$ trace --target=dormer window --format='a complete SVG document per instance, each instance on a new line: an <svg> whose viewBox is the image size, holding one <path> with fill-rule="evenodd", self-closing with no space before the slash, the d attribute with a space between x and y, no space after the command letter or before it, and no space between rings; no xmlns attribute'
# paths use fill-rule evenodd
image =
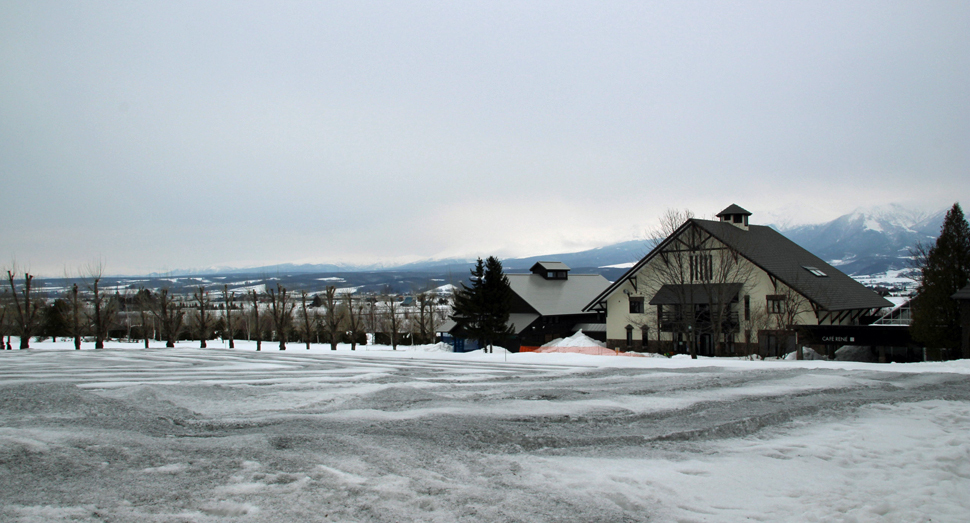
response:
<svg viewBox="0 0 970 523"><path fill-rule="evenodd" d="M570 268L561 262L544 262L538 262L532 266L531 271L532 273L540 276L547 280L567 280Z"/></svg>

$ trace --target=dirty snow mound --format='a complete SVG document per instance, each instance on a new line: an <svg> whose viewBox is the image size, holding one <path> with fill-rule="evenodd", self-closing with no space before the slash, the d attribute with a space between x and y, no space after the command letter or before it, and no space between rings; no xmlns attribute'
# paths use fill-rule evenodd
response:
<svg viewBox="0 0 970 523"><path fill-rule="evenodd" d="M587 336L580 330L568 338L555 340L542 346L543 348L550 347L605 347L605 344Z"/></svg>
<svg viewBox="0 0 970 523"><path fill-rule="evenodd" d="M818 353L812 349L807 347L803 347L803 360L826 360L827 358ZM788 360L797 360L797 353L793 351L793 352L786 354L785 359Z"/></svg>
<svg viewBox="0 0 970 523"><path fill-rule="evenodd" d="M553 341L541 347L534 352L539 353L575 353L591 355L618 355L617 351L606 348L604 343L603 343L586 336L581 330L567 338ZM625 355L631 355L634 353L621 353Z"/></svg>
<svg viewBox="0 0 970 523"><path fill-rule="evenodd" d="M838 349L835 354L836 361L874 362L878 362L878 356L872 348L868 346L845 345Z"/></svg>

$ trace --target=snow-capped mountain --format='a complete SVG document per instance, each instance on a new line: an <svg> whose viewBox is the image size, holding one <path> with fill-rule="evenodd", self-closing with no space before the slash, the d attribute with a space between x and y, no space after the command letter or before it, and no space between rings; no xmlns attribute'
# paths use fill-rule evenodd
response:
<svg viewBox="0 0 970 523"><path fill-rule="evenodd" d="M946 210L933 213L911 209L898 204L859 209L823 224L805 225L780 231L788 237L806 249L851 275L875 274L895 269L904 269L910 267L910 250L919 242L932 243L939 232Z"/></svg>

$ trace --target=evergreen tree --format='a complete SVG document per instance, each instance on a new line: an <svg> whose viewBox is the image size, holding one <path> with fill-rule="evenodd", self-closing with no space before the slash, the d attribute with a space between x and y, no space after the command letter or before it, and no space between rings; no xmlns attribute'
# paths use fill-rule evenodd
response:
<svg viewBox="0 0 970 523"><path fill-rule="evenodd" d="M940 235L930 249L918 245L914 254L920 273L919 284L916 297L911 304L912 322L910 327L912 337L929 348L950 349L944 353L944 357L956 357L960 342L959 305L951 296L957 291L967 285L970 274L970 227L958 202L946 213Z"/></svg>
<svg viewBox="0 0 970 523"><path fill-rule="evenodd" d="M69 335L70 331L69 319L70 313L70 305L65 299L55 299L52 303L46 306L43 311L43 331L45 335L53 337L56 342L56 337L65 337Z"/></svg>
<svg viewBox="0 0 970 523"><path fill-rule="evenodd" d="M514 332L508 322L511 310L513 294L508 279L504 274L502 264L496 257L491 256L485 261L484 286L485 302L487 306L487 313L485 317L486 342L490 345L496 343L500 344Z"/></svg>
<svg viewBox="0 0 970 523"><path fill-rule="evenodd" d="M453 313L451 318L456 324L456 334L481 341L483 337L483 330L479 327L483 324L484 304L484 264L481 258L478 258L476 265L471 271L471 287L466 286L464 282L460 283L462 289L456 289L454 296Z"/></svg>
<svg viewBox="0 0 970 523"><path fill-rule="evenodd" d="M502 340L513 331L507 325L511 308L512 293L508 281L503 272L501 262L493 256L485 262L479 258L474 269L471 270L471 287L461 284L462 288L455 293L454 311L451 318L456 324L456 333L478 340L480 347L485 348Z"/></svg>

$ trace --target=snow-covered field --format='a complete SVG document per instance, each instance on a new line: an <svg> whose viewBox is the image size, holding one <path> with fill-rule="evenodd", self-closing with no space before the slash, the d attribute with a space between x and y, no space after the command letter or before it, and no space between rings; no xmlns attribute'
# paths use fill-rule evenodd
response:
<svg viewBox="0 0 970 523"><path fill-rule="evenodd" d="M970 362L877 365L850 362L640 358L570 354L451 354L430 345L396 352L369 345L356 352L290 343L284 353L268 342L258 354L251 343L238 343L237 349L151 348L112 343L104 350L65 351L69 344L47 342L29 351L0 351L0 521L147 521L151 522L308 521L968 521L970 503Z"/></svg>

